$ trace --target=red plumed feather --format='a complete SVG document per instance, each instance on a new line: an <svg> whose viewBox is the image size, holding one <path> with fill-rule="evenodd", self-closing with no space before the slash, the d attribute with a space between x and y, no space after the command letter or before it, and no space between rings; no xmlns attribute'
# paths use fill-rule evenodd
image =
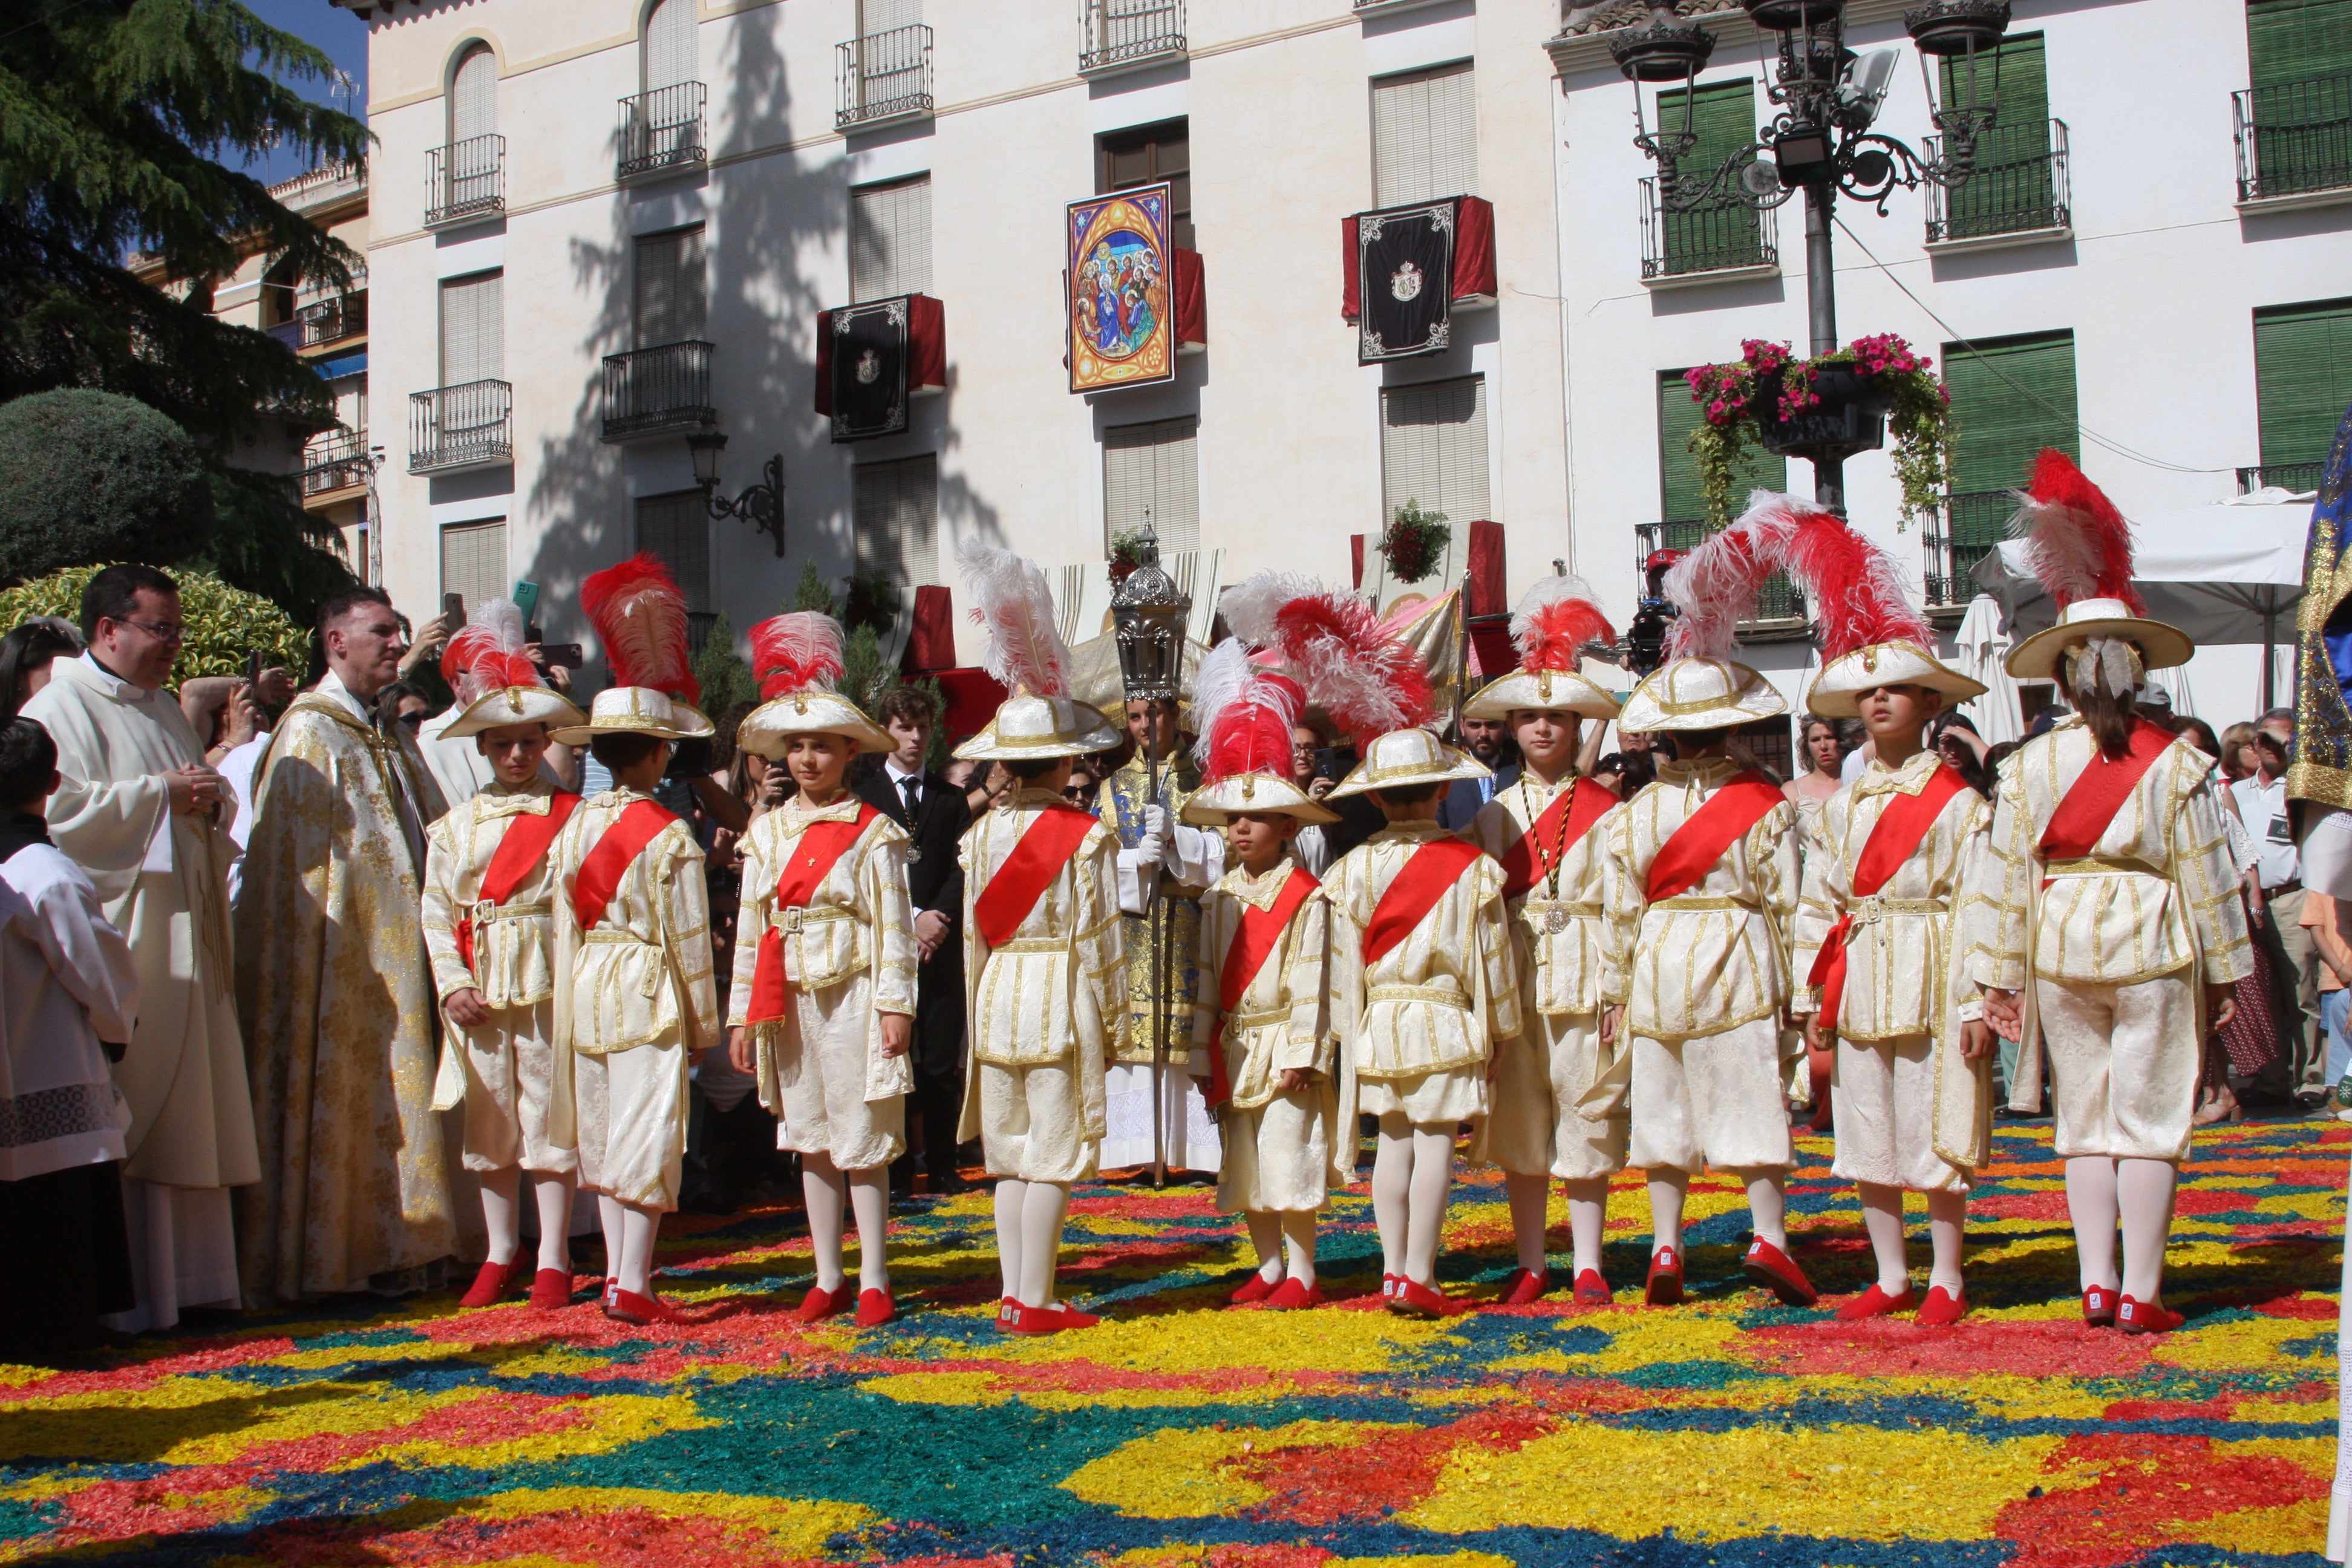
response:
<svg viewBox="0 0 2352 1568"><path fill-rule="evenodd" d="M2063 452L2047 447L2040 453L2028 489L2017 494L2021 507L2010 525L2011 534L2027 542L2027 564L2061 610L2084 598L2105 598L2123 601L2135 616L2146 615L2145 605L2133 584L2133 546L2128 523L2102 490Z"/></svg>
<svg viewBox="0 0 2352 1568"><path fill-rule="evenodd" d="M1507 627L1523 669L1530 673L1547 670L1574 672L1580 668L1583 648L1593 644L1614 644L1616 633L1592 599L1590 589L1577 577L1559 575L1538 579L1521 601Z"/></svg>
<svg viewBox="0 0 2352 1568"><path fill-rule="evenodd" d="M615 685L644 687L665 692L690 705L699 701L699 685L692 672L687 603L667 567L653 554L642 552L583 581L580 602L596 629Z"/></svg>
<svg viewBox="0 0 2352 1568"><path fill-rule="evenodd" d="M1418 652L1386 632L1369 603L1349 594L1318 593L1284 603L1275 616L1275 643L1306 690L1339 727L1360 745L1378 735L1428 723L1433 716L1431 688L1425 665Z"/></svg>
<svg viewBox="0 0 2352 1568"><path fill-rule="evenodd" d="M1266 773L1280 778L1289 777L1293 731L1305 707L1305 696L1297 683L1281 675L1261 672L1253 677L1241 698L1226 707L1207 740L1202 780L1209 783L1250 773Z"/></svg>
<svg viewBox="0 0 2352 1568"><path fill-rule="evenodd" d="M833 691L844 670L842 626L834 618L816 611L783 613L755 625L751 630L751 666L764 700L811 690Z"/></svg>
<svg viewBox="0 0 2352 1568"><path fill-rule="evenodd" d="M1796 505L1790 508L1796 525L1787 542L1782 567L1806 594L1818 618L1822 658L1826 662L1864 647L1895 641L1910 641L1927 648L1933 646L1931 627L1907 600L1900 570L1887 553L1832 513Z"/></svg>
<svg viewBox="0 0 2352 1568"><path fill-rule="evenodd" d="M508 599L499 597L478 605L467 624L451 637L439 666L445 681L470 700L482 693L512 686L538 686L543 683L536 668L523 652L528 636L520 608Z"/></svg>
<svg viewBox="0 0 2352 1568"><path fill-rule="evenodd" d="M1663 584L1664 595L1681 612L1669 633L1666 649L1669 658L1698 658L1727 661L1736 658L1738 620L1752 608L1765 581L1780 564L1796 531L1800 503L1784 495L1758 489L1751 497L1749 510L1729 527L1692 549L1668 571Z"/></svg>

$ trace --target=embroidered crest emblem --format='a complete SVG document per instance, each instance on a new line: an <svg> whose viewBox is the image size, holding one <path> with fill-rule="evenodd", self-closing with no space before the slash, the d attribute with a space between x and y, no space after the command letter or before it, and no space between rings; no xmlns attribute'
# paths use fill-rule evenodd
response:
<svg viewBox="0 0 2352 1568"><path fill-rule="evenodd" d="M856 367L856 377L860 384L870 384L877 381L880 373L879 354L874 350L869 348L862 353Z"/></svg>
<svg viewBox="0 0 2352 1568"><path fill-rule="evenodd" d="M1393 299L1401 302L1410 301L1418 297L1423 285L1423 274L1416 265L1408 260L1401 264L1391 277L1390 289Z"/></svg>

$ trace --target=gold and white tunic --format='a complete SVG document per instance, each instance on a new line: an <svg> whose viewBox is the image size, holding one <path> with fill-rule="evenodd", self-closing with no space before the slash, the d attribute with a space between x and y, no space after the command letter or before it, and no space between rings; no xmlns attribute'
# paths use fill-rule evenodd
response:
<svg viewBox="0 0 2352 1568"><path fill-rule="evenodd" d="M979 817L962 838L959 856L965 873L964 950L969 1063L960 1138L982 1138L988 1172L1003 1177L1067 1184L1094 1175L1105 1128L1105 1057L1127 1002L1114 834L1095 823L1006 942L992 948L982 936L975 912L980 899L1037 816L1062 805L1052 791L1023 788Z"/></svg>
<svg viewBox="0 0 2352 1568"><path fill-rule="evenodd" d="M1821 1011L1821 991L1808 982L1818 954L1840 917L1852 916L1833 1061L1834 1173L1846 1179L1924 1191L1962 1191L1989 1150L1990 1060L1969 1065L1959 1057L1959 1024L1980 1016L1981 995L1964 972L1963 905L1968 889L1979 881L1992 808L1974 789L1960 788L1945 802L1918 847L1875 894L1858 900L1851 894L1854 869L1881 819L1896 800L1917 798L1943 765L1934 752L1921 752L1893 771L1875 761L1822 806L1805 858L1802 895L1794 920L1794 1013L1804 1016Z"/></svg>
<svg viewBox="0 0 2352 1568"><path fill-rule="evenodd" d="M730 1006L730 1026L746 1026L762 935L772 927L779 934L789 997L784 1017L751 1026L761 1103L779 1118L778 1147L828 1155L844 1171L890 1164L904 1152L904 1097L913 1087L908 1058L884 1054L880 1015L916 1013L917 952L906 879L906 833L886 814L877 812L800 909L774 908L776 886L811 825L855 821L863 802L846 790L830 805L811 809L798 795L754 822L742 842L742 889Z"/></svg>
<svg viewBox="0 0 2352 1568"><path fill-rule="evenodd" d="M2084 721L2071 715L2021 748L2002 765L1979 899L1970 899L1969 972L1982 987L2024 991L2029 1011L2013 1103L2039 1107L2038 1040L2047 1044L2056 1091L2056 1153L2179 1161L2187 1154L2201 1053L2203 988L2231 984L2252 972L2252 951L2212 783L2213 761L2177 737L2147 770L2086 858L2045 864L2038 845L2064 795L2093 763L2097 743Z"/></svg>
<svg viewBox="0 0 2352 1568"><path fill-rule="evenodd" d="M554 1043L574 1053L577 1133L582 1187L638 1206L666 1211L676 1207L687 1131L688 1058L718 1042L703 854L684 820L670 821L633 859L594 926L583 931L575 920L575 892L582 864L605 832L644 794L618 787L583 800L558 837L550 857L557 873L554 892L557 975Z"/></svg>
<svg viewBox="0 0 2352 1568"><path fill-rule="evenodd" d="M553 1050L551 941L554 875L547 855L502 905L478 907L482 879L508 829L522 816L546 816L557 792L541 778L515 790L496 783L460 802L428 827L425 874L421 896L423 930L439 1003L462 990L476 990L491 1017L479 1028L462 1028L444 1016L446 1037L458 1049L446 1048L436 1110L463 1102L463 1160L467 1170L494 1171L519 1165L536 1173L570 1173L577 1170L571 1054ZM472 968L461 955L457 929L470 917L474 921Z"/></svg>
<svg viewBox="0 0 2352 1568"><path fill-rule="evenodd" d="M1358 1082L1356 1104L1340 1106L1343 1128L1359 1113L1402 1116L1416 1127L1433 1128L1484 1119L1491 1110L1487 1066L1497 1046L1521 1032L1519 976L1502 901L1504 872L1491 858L1481 857L1448 889L1409 935L1368 967L1363 961L1364 935L1382 896L1420 847L1447 832L1433 820L1391 824L1335 864L1320 895L1332 910L1329 970L1331 1027Z"/></svg>
<svg viewBox="0 0 2352 1568"><path fill-rule="evenodd" d="M1232 1093L1222 1112L1223 1151L1217 1200L1220 1212L1312 1212L1326 1206L1330 1187L1351 1180L1354 1139L1339 1137L1337 1052L1326 1024L1325 983L1329 910L1320 898L1309 896L1300 904L1222 1026L1226 1071ZM1213 1047L1218 1037L1223 961L1247 910L1270 910L1299 868L1286 858L1260 880L1237 868L1225 873L1202 897L1199 953L1200 1003L1193 1020L1193 1042L1202 1052ZM1282 1091L1279 1075L1295 1068L1317 1075L1300 1090Z"/></svg>
<svg viewBox="0 0 2352 1568"><path fill-rule="evenodd" d="M1602 877L1610 816L1603 815L1552 868L1507 906L1521 981L1522 1034L1502 1048L1483 1154L1509 1172L1575 1180L1606 1176L1624 1168L1627 1128L1623 1084L1599 1039L1598 1015L1603 950ZM1524 770L1517 783L1498 793L1474 818L1466 837L1499 862L1575 781L1548 784Z"/></svg>

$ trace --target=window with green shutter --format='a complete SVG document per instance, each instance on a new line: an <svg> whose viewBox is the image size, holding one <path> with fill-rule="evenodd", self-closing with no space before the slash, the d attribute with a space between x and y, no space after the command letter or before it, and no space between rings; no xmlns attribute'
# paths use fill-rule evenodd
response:
<svg viewBox="0 0 2352 1568"><path fill-rule="evenodd" d="M2242 196L2252 200L2330 189L2352 184L2352 0L2249 0L2247 15L2251 88L2239 98L2242 138Z"/></svg>
<svg viewBox="0 0 2352 1568"><path fill-rule="evenodd" d="M2253 318L2261 456L2260 481L2300 490L2317 487L2334 436L2352 402L2352 300L2337 300L2256 310Z"/></svg>
<svg viewBox="0 0 2352 1568"><path fill-rule="evenodd" d="M2026 482L2040 450L2051 447L2080 458L2074 342L2070 331L1979 342L1973 347L1945 343L1943 369L1956 430L1948 539L1953 575L1964 580L1978 560L2002 539L2016 505L2010 492Z"/></svg>
<svg viewBox="0 0 2352 1568"><path fill-rule="evenodd" d="M1975 58L1975 101L1996 105L1996 120L1976 142L1974 171L1964 184L1946 193L1944 216L1931 221L1930 242L2062 227L2068 219L2059 202L2053 166L2053 132L2048 94L2043 35L2015 35ZM1947 106L1963 105L1969 98L1967 60L1947 56L1942 64L1941 97Z"/></svg>
<svg viewBox="0 0 2352 1568"><path fill-rule="evenodd" d="M1759 266L1772 259L1765 246L1762 216L1753 208L1727 197L1689 212L1658 212L1656 218L1663 264L1658 270L1670 275ZM1680 132L1687 96L1692 129L1698 141L1680 164L1684 175L1702 183L1736 152L1756 142L1757 124L1754 81L1745 79L1697 88L1694 93L1674 89L1659 94L1659 123L1665 131Z"/></svg>
<svg viewBox="0 0 2352 1568"><path fill-rule="evenodd" d="M1691 396L1683 370L1659 373L1657 390L1662 521L1654 537L1644 536L1638 548L1643 556L1654 548L1688 549L1706 537L1698 460L1688 446L1689 436L1704 423L1701 407ZM1735 486L1743 499L1735 505L1744 507L1744 490L1759 487L1786 492L1789 487L1787 459L1759 448L1751 450L1749 469L1735 475ZM1791 585L1776 572L1760 593L1757 618L1776 619L1801 613Z"/></svg>

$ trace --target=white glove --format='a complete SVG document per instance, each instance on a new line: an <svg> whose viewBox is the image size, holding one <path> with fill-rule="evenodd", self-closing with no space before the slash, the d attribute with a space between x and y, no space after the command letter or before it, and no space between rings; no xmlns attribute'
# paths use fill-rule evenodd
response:
<svg viewBox="0 0 2352 1568"><path fill-rule="evenodd" d="M1170 833L1169 815L1164 808L1155 805L1148 805L1140 808L1144 830L1133 850L1139 865L1150 865L1160 861L1165 853Z"/></svg>

